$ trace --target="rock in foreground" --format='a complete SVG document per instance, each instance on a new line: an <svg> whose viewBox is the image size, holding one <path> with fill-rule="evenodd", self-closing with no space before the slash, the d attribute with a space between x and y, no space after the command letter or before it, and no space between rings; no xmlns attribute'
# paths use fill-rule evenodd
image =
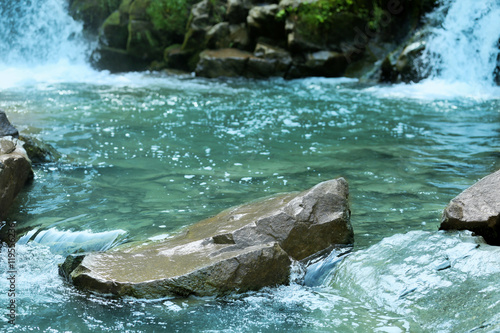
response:
<svg viewBox="0 0 500 333"><path fill-rule="evenodd" d="M483 178L463 192L451 201L444 211L440 228L442 230L469 230L483 237L487 243L494 245L500 245L500 170Z"/></svg>
<svg viewBox="0 0 500 333"><path fill-rule="evenodd" d="M126 248L121 250L89 254L83 257L68 257L61 267L61 274L69 279L78 288L106 294L150 298L177 295L219 295L231 292L241 292L289 282L291 259L300 260L338 244L352 244L353 238L348 201L348 184L343 178L321 183L304 192L283 195L227 210L216 216L195 224L179 235L161 242Z"/></svg>

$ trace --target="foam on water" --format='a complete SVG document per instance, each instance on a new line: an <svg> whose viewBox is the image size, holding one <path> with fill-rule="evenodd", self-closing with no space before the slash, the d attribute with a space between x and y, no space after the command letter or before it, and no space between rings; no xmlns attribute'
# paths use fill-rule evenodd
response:
<svg viewBox="0 0 500 333"><path fill-rule="evenodd" d="M421 58L423 66L420 70L424 73L430 73L428 78L418 83L371 87L365 90L380 97L395 98L411 98L425 100L438 100L458 98L465 98L480 101L500 99L500 88L495 82L495 72L500 64L499 46L500 34L500 2L496 0L477 1L473 0L441 0L437 9L428 15L428 25L425 29L428 36L426 40L426 47Z"/></svg>
<svg viewBox="0 0 500 333"><path fill-rule="evenodd" d="M431 77L444 79L450 82L460 82L477 83L491 87L494 83L494 72L498 64L500 29L500 2L496 0L477 1L473 0L440 0L441 7L431 14L433 21L440 23L435 27L431 28L431 35L428 39L423 57L431 68Z"/></svg>
<svg viewBox="0 0 500 333"><path fill-rule="evenodd" d="M28 243L41 244L48 246L50 250L54 253L62 255L66 255L79 252L104 251L116 244L120 237L127 233L123 230L115 230L104 232L94 233L90 231L60 231L55 228L48 229L37 232L37 229L33 230L21 238L18 242L19 245L23 245Z"/></svg>
<svg viewBox="0 0 500 333"><path fill-rule="evenodd" d="M426 101L456 99L466 99L481 102L481 101L496 100L500 100L500 87L486 84L462 81L454 81L438 78L429 78L417 83L401 84L373 86L365 89L366 92L371 93L382 98L389 98L402 99L409 98Z"/></svg>

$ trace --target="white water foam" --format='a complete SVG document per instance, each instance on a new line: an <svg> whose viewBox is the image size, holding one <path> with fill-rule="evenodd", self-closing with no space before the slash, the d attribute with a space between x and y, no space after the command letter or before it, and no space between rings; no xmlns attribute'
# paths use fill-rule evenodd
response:
<svg viewBox="0 0 500 333"><path fill-rule="evenodd" d="M68 255L72 253L84 252L103 251L107 250L116 244L119 238L126 233L124 230L117 230L95 233L88 231L61 231L54 228L43 230L37 233L38 230L33 230L21 238L17 243L19 245L24 245L28 243L41 244L50 248L51 252L62 255Z"/></svg>
<svg viewBox="0 0 500 333"><path fill-rule="evenodd" d="M382 86L379 85L367 88L363 90L382 98L390 98L403 99L407 98L432 101L435 100L446 100L459 98L463 98L479 102L493 100L500 100L500 87L487 84L469 82L451 81L440 78L428 78L417 83L401 84Z"/></svg>
<svg viewBox="0 0 500 333"><path fill-rule="evenodd" d="M500 32L500 1L496 0L477 1L473 0L441 0L439 8L428 15L429 26L429 36L426 42L426 48L422 56L423 63L426 68L421 68L425 72L430 72L430 77L418 83L373 87L366 90L381 97L394 98L411 98L427 100L465 98L481 101L500 99L500 87L495 84L494 72L498 64Z"/></svg>
<svg viewBox="0 0 500 333"><path fill-rule="evenodd" d="M83 36L83 27L81 23L76 21L68 14L65 1L57 0L19 0L0 3L0 61L0 90L21 85L30 85L37 82L70 81L74 78L91 75L95 73L87 63L93 44Z"/></svg>

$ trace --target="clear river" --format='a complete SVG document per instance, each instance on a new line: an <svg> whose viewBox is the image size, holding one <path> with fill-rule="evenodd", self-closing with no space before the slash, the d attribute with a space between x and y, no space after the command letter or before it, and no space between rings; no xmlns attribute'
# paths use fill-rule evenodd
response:
<svg viewBox="0 0 500 333"><path fill-rule="evenodd" d="M50 143L62 156L57 162L34 166L35 181L19 195L8 221L17 221L16 327L6 321L9 282L5 246L0 254L0 330L7 332L334 332L500 332L500 271L478 280L466 290L476 290L480 298L457 289L445 300L430 295L423 286L433 285L433 292L449 285L428 278L405 283L396 270L418 254L408 254L408 244L420 249L423 256L432 254L434 244L473 238L465 233L447 235L438 231L442 211L453 197L482 177L500 168L500 89L487 77L447 76L445 70L418 84L376 85L349 78L312 78L293 80L208 79L152 72L117 74L96 71L72 53L82 46L72 37L55 46L61 54L48 51L34 58L21 56L33 48L18 31L8 31L14 40L0 42L0 106L20 132ZM116 299L77 291L58 275L58 266L70 252L105 250L130 241L160 241L178 230L232 206L278 193L305 190L320 182L341 176L349 182L355 246L341 265L331 269L318 283L304 285L298 268L290 285L216 298ZM499 1L474 2L461 0L471 6L488 3L481 16L500 17ZM65 14L53 17L73 35L82 27ZM31 2L53 13L44 6L61 6L58 1L40 0ZM465 63L485 67L492 55L485 60L470 57ZM500 35L498 19L487 27ZM19 19L34 20L30 7ZM464 21L477 22L469 10ZM2 22L0 31L6 33L6 22ZM387 243L396 249L388 255Z"/></svg>

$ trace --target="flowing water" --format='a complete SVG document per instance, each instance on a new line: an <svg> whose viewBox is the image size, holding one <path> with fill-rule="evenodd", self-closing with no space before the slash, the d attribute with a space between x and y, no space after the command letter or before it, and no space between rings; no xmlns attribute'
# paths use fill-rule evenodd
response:
<svg viewBox="0 0 500 333"><path fill-rule="evenodd" d="M81 37L81 26L66 15L59 0L33 0L0 4L0 33L10 38L0 41L0 106L22 133L33 135L54 146L63 156L58 162L35 166L35 182L19 196L8 222L18 221L13 228L20 238L16 246L16 327L8 323L9 285L8 249L4 246L0 255L0 326L4 331L81 332L89 331L170 332L353 332L500 331L499 262L475 250L478 240L466 234L437 233L441 212L451 198L483 176L500 168L500 89L493 85L493 77L478 73L472 80L442 74L450 70L445 55L437 56L435 76L416 85L369 85L347 78L331 79L315 78L287 81L282 80L206 79L157 73L112 74L94 71L84 62L91 45ZM158 241L185 226L235 205L282 192L304 190L324 180L344 176L348 181L356 246L350 255L329 258L304 276L303 268L296 266L293 284L220 298L170 298L158 300L110 299L77 291L58 277L58 266L70 252L104 250L128 241ZM446 20L448 14L492 26L494 30L478 29L479 37L470 36L475 30L460 29L471 41L496 31L498 40L500 33L497 20L500 4L496 1L477 2L476 18L460 5L476 6L473 1L445 2L432 19ZM467 258L483 258L490 269L470 272L463 264ZM451 41L458 32L444 25L432 37ZM471 66L490 66L484 57L469 59ZM30 42L30 36L37 31L41 44ZM487 45L490 59L497 56L491 45ZM482 243L480 249L494 253L490 247ZM432 54L443 54L435 48Z"/></svg>

